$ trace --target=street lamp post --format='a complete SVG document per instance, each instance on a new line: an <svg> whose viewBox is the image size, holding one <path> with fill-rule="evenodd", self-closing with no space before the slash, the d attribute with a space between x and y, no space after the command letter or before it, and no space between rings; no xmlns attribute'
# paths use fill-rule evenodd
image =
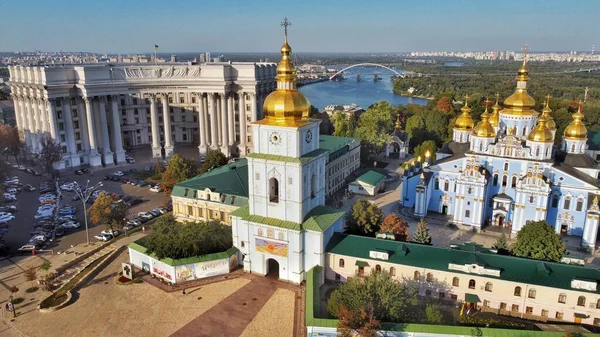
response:
<svg viewBox="0 0 600 337"><path fill-rule="evenodd" d="M82 192L80 185L76 182L74 182L75 186L76 186L74 190L75 194L79 197L83 204L84 214L84 218L86 233L86 238L88 246L90 242L89 235L87 215L87 201L96 189L103 186L102 182L99 182L93 186L89 187L90 180L87 180L86 187Z"/></svg>

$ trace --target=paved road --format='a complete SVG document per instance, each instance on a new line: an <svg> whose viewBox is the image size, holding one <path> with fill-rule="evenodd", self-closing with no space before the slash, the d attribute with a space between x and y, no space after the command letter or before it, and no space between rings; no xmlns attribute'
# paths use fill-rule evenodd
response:
<svg viewBox="0 0 600 337"><path fill-rule="evenodd" d="M22 191L17 198L17 202L13 203L18 209L15 220L10 222L9 230L4 239L6 244L14 249L18 248L29 241L30 233L33 228L33 217L39 205L38 199L39 195L38 191L32 192ZM164 193L154 193L149 191L147 187L141 188L109 181L103 181L104 186L100 188L110 193L125 194L142 198L144 202L128 210L128 218L141 211L147 211L164 205L168 199L168 195ZM71 201L75 193L69 192L63 192L63 197L60 205L73 205L77 207L76 215L82 226L77 229L68 231L64 237L58 238L48 245L47 249L58 251L62 251L72 246L86 242L86 238L83 214L83 206L81 201ZM84 185L89 178L91 186L102 180L105 175L115 171L134 167L141 168L145 164L137 164L119 168L110 168L96 171L93 176L88 174L81 176L73 174L66 174L60 177L61 182L75 181ZM10 175L17 175L23 185L30 184L38 189L40 182L48 179L43 177L36 177L21 171L13 170ZM105 228L89 223L90 240L94 240L93 236Z"/></svg>

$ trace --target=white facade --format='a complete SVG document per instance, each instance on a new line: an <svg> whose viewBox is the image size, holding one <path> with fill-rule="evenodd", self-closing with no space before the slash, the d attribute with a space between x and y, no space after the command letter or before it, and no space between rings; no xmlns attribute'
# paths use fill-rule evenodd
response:
<svg viewBox="0 0 600 337"><path fill-rule="evenodd" d="M208 148L219 149L226 155L245 155L252 146L252 138L248 130L248 124L262 118L262 101L275 87L275 63L210 63L198 65L177 64L167 65L75 65L48 67L29 67L19 66L9 67L12 91L18 128L22 133L26 144L34 153L40 151L42 136L47 135L63 146L64 160L55 164L57 170L87 164L93 166L108 165L125 162L125 148L143 145L151 145L153 157L171 156L177 143L198 144L200 154L205 153Z"/></svg>

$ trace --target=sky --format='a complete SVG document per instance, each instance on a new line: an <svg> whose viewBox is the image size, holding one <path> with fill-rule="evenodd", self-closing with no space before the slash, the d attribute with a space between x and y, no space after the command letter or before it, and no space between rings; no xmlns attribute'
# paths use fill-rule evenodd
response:
<svg viewBox="0 0 600 337"><path fill-rule="evenodd" d="M600 45L600 1L596 0L377 0L298 0L291 1L249 0L24 0L0 0L0 51L81 51L103 53L150 53L156 43L164 53L211 51L226 52L277 52L283 39L283 30L279 25L285 16L293 23L288 32L290 44L296 52L360 52L458 51L519 50L525 44L530 44L532 52L550 51L591 50L592 44Z"/></svg>

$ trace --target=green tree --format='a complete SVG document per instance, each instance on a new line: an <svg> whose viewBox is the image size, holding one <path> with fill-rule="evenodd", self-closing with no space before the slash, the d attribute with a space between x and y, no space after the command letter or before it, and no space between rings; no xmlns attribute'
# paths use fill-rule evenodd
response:
<svg viewBox="0 0 600 337"><path fill-rule="evenodd" d="M193 160L184 158L178 154L174 154L168 161L168 165L162 177L162 185L166 191L171 191L174 185L180 182L190 178L196 175L197 171L196 162Z"/></svg>
<svg viewBox="0 0 600 337"><path fill-rule="evenodd" d="M434 324L438 324L442 323L443 319L443 317L442 313L438 304L427 304L425 309L425 313L426 317L428 323Z"/></svg>
<svg viewBox="0 0 600 337"><path fill-rule="evenodd" d="M88 213L92 222L97 225L104 225L106 229L113 230L123 227L127 209L126 203L115 201L110 195L103 191L97 197L92 205L88 210Z"/></svg>
<svg viewBox="0 0 600 337"><path fill-rule="evenodd" d="M48 136L42 137L40 155L42 163L48 173L53 173L53 164L61 160L63 155L63 150L61 145L55 142L52 138Z"/></svg>
<svg viewBox="0 0 600 337"><path fill-rule="evenodd" d="M205 173L212 169L217 168L226 164L227 164L227 157L223 153L218 150L209 149L207 153L205 158L205 162L201 165L198 171L199 174Z"/></svg>
<svg viewBox="0 0 600 337"><path fill-rule="evenodd" d="M516 256L544 260L554 261L559 262L566 253L566 247L559 235L555 233L553 228L544 221L529 222L521 228L517 235L516 241L512 249L512 254Z"/></svg>
<svg viewBox="0 0 600 337"><path fill-rule="evenodd" d="M395 241L409 241L408 230L409 226L407 222L394 213L391 213L384 218L381 224L380 229L381 232L391 233L395 234Z"/></svg>
<svg viewBox="0 0 600 337"><path fill-rule="evenodd" d="M422 157L422 161L426 159L426 153L429 152L431 157L430 156L430 161L434 161L435 159L435 154L437 151L437 147L435 142L431 140L428 140L418 145L414 148L414 158Z"/></svg>
<svg viewBox="0 0 600 337"><path fill-rule="evenodd" d="M426 223L424 219L422 218L417 225L416 231L415 232L411 238L413 242L417 243L430 245L432 240L430 233L429 235L429 230Z"/></svg>
<svg viewBox="0 0 600 337"><path fill-rule="evenodd" d="M327 303L328 312L337 318L342 308L347 308L350 312L357 313L362 309L373 307L373 319L380 321L391 322L404 322L409 321L414 318L410 307L417 304L417 296L415 288L401 283L393 278L385 271L378 272L373 271L367 276L358 276L349 278L347 282L339 286L331 295Z"/></svg>
<svg viewBox="0 0 600 337"><path fill-rule="evenodd" d="M368 236L373 236L378 231L383 219L383 212L374 204L366 200L360 199L355 202L347 216L348 231L352 234Z"/></svg>
<svg viewBox="0 0 600 337"><path fill-rule="evenodd" d="M341 111L335 111L331 117L331 121L333 124L333 135L335 136L348 137L352 137L354 130L351 128L352 126L348 117L348 115Z"/></svg>
<svg viewBox="0 0 600 337"><path fill-rule="evenodd" d="M366 149L368 149L367 156L381 153L385 144L390 141L390 135L394 128L395 117L398 109L390 104L386 101L381 101L368 108L359 118L358 125L354 136L358 138L362 141L361 144L366 143Z"/></svg>
<svg viewBox="0 0 600 337"><path fill-rule="evenodd" d="M506 235L503 232L500 237L497 238L493 246L491 247L497 250L499 254L508 254L509 252L509 247Z"/></svg>
<svg viewBox="0 0 600 337"><path fill-rule="evenodd" d="M170 257L168 258L178 259L220 252L224 251L232 247L231 227L226 225L214 222L202 223L194 223L190 222L183 224L177 223L172 215L168 215L161 218L154 224L152 233L147 236L147 250L156 254L158 258Z"/></svg>

